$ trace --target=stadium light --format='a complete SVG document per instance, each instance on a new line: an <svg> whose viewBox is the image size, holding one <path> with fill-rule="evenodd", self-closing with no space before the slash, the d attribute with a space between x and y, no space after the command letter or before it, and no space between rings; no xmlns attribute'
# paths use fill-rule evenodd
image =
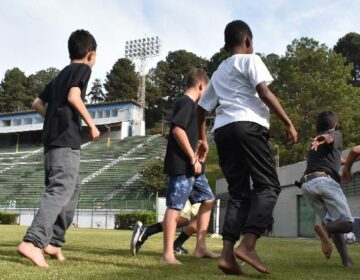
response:
<svg viewBox="0 0 360 280"><path fill-rule="evenodd" d="M140 59L140 67L141 81L138 94L138 101L143 108L145 107L145 93L146 63L149 58L159 56L161 47L161 42L158 36L154 37L147 37L139 39L134 40L126 41L125 46L125 58L132 60Z"/></svg>

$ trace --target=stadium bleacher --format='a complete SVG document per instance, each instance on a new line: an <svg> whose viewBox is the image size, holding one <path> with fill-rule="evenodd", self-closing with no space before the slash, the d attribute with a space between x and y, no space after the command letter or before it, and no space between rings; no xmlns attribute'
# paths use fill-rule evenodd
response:
<svg viewBox="0 0 360 280"><path fill-rule="evenodd" d="M167 142L159 135L152 136L141 136L129 137L122 140L111 140L110 148L107 145L107 139L103 138L96 142L85 143L82 148L80 173L82 188L79 207L83 208L100 207L107 207L110 203L112 208L125 201L129 202L142 199L146 199L149 195L148 191L139 183L139 173L148 161L161 155ZM40 146L34 146L30 147L20 147L18 154L11 148L0 148L0 204L12 205L12 207L37 207L44 189L43 150Z"/></svg>

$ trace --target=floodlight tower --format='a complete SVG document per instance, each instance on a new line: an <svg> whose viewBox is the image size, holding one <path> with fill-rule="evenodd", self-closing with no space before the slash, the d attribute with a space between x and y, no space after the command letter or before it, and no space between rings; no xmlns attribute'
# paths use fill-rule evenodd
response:
<svg viewBox="0 0 360 280"><path fill-rule="evenodd" d="M125 46L125 57L131 60L140 59L140 70L141 80L139 88L139 91L137 96L138 100L137 100L144 109L145 105L145 93L146 63L149 58L158 56L160 53L161 44L160 40L158 36L154 37L147 37L139 39L134 40L126 41Z"/></svg>

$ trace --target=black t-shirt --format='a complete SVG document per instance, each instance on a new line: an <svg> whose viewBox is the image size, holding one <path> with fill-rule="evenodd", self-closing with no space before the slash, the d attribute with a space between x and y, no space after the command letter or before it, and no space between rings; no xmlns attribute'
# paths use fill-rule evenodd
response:
<svg viewBox="0 0 360 280"><path fill-rule="evenodd" d="M328 131L321 134L328 134L332 136L334 141L332 144L325 144L319 145L317 151L309 150L307 158L307 168L304 174L309 174L315 172L324 172L331 176L335 180L340 183L340 178L339 171L341 167L341 158L342 140L342 136L340 132L336 130L337 131Z"/></svg>
<svg viewBox="0 0 360 280"><path fill-rule="evenodd" d="M177 100L174 107L171 122L165 158L164 166L164 170L166 174L173 175L182 175L193 176L193 166L192 166L189 158L181 148L172 134L172 131L176 125L177 126L181 127L186 133L189 140L190 144L194 151L195 151L198 138L198 127L196 115L197 105L189 96L185 95Z"/></svg>
<svg viewBox="0 0 360 280"><path fill-rule="evenodd" d="M58 74L56 78L52 80L40 94L39 98L48 104L44 122L42 138L45 150L58 147L68 147L74 149L80 149L81 143L81 119L80 115L68 102L68 94L71 87L79 87L81 90L81 97L84 101L87 86L91 73L91 68L85 64L74 63L67 66Z"/></svg>

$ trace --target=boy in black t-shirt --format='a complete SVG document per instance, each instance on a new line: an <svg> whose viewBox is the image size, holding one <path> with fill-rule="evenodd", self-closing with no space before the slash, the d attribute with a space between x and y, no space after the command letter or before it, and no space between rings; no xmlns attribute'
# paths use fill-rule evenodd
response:
<svg viewBox="0 0 360 280"><path fill-rule="evenodd" d="M206 180L202 180L207 184L198 184L194 185L195 176L202 174L202 164L198 161L196 150L198 139L198 130L196 114L197 110L197 103L204 91L207 85L208 79L206 72L195 68L190 71L186 80L186 90L185 95L179 98L176 102L173 111L164 165L165 172L169 175L168 188L166 200L167 209L165 215L163 224L164 238L164 247L163 251L162 262L173 264L182 264L175 257L173 250L174 236L181 211L184 207L187 199L193 204L201 202L197 222L197 241L195 250L193 255L196 257L216 257L216 255L208 250L205 242L211 211L215 198Z"/></svg>
<svg viewBox="0 0 360 280"><path fill-rule="evenodd" d="M97 45L95 39L88 31L78 30L72 33L68 41L68 46L71 63L62 70L55 79L53 79L33 102L33 108L45 118L43 130L45 182L46 188L45 193L41 201L39 209L32 223L18 248L19 253L29 259L36 265L43 268L49 267L41 251L60 261L64 260L61 248L65 241L65 233L72 222L80 192L80 180L79 176L81 136L81 118L89 127L89 140L98 140L99 132L83 102L86 92L87 85L91 74L91 69L95 63Z"/></svg>
<svg viewBox="0 0 360 280"><path fill-rule="evenodd" d="M343 266L348 267L354 265L348 254L346 245L343 234L351 231L353 227L353 219L345 196L340 186L340 179L339 172L341 165L344 160L341 156L342 138L341 134L338 130L339 126L339 122L335 113L331 111L324 111L319 114L317 121L316 129L318 134L313 141L307 157L307 167L303 177L301 179L301 188L304 195L311 206L322 221L323 225L316 225L315 230L321 239L323 254L329 259L332 251L332 245L328 235L330 235L341 257Z"/></svg>

